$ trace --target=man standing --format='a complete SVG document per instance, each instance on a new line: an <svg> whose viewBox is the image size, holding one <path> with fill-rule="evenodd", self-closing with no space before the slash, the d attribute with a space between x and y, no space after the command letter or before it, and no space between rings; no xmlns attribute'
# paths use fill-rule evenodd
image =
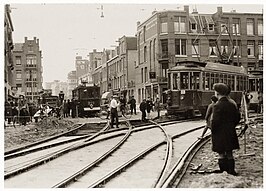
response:
<svg viewBox="0 0 266 191"><path fill-rule="evenodd" d="M136 114L136 99L135 101L134 97L133 95L128 103L130 104L131 114L132 116L133 113L133 109L134 111L135 116Z"/></svg>
<svg viewBox="0 0 266 191"><path fill-rule="evenodd" d="M240 114L238 110L233 103L229 101L227 97L228 93L228 88L225 84L221 83L216 83L218 84L214 84L215 95L216 95L218 99L217 103L213 106L213 114L211 123L212 141L212 150L219 154L218 164L221 172L226 171L228 174L237 175L235 171L235 162L232 151L239 148L239 144L237 136L235 126L239 123L240 119Z"/></svg>
<svg viewBox="0 0 266 191"><path fill-rule="evenodd" d="M117 108L119 105L117 101L118 100L118 96L117 95L113 95L112 98L111 102L110 103L111 119L111 128L113 128L114 118L116 121L116 128L118 128L118 115Z"/></svg>
<svg viewBox="0 0 266 191"><path fill-rule="evenodd" d="M143 122L146 121L146 116L147 104L145 99L144 98L140 105L140 110L142 113L142 120Z"/></svg>

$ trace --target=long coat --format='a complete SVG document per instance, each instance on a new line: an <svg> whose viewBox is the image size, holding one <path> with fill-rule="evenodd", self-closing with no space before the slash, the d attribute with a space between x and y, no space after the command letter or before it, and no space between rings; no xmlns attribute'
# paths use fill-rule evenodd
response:
<svg viewBox="0 0 266 191"><path fill-rule="evenodd" d="M221 153L227 151L231 151L235 149L239 149L239 144L237 136L235 126L239 123L240 119L240 114L238 110L233 103L229 101L227 97L223 97L218 100L218 101L214 106L213 110L213 114L211 123L212 139L212 150L216 152Z"/></svg>

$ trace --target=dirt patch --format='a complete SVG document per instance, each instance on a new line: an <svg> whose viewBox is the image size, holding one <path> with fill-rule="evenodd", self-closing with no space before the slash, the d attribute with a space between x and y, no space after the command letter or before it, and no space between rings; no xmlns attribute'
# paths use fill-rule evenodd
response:
<svg viewBox="0 0 266 191"><path fill-rule="evenodd" d="M59 119L54 117L50 117L47 121L45 120L37 122L38 123L32 122L30 123L25 126L21 125L17 125L14 127L13 125L9 125L5 128L4 133L5 133L4 137L5 141L5 150L9 150L34 142L38 141L45 138L65 132L71 129L76 127L72 121L63 119Z"/></svg>
<svg viewBox="0 0 266 191"><path fill-rule="evenodd" d="M234 154L236 164L235 171L240 174L237 176L230 175L225 172L221 174L191 174L192 168L197 165L202 164L201 171L208 170L213 170L218 169L218 155L211 150L211 143L209 142L198 152L192 161L192 165L188 169L188 171L179 186L181 188L263 188L263 123L261 122L257 124L252 126L247 130L246 135L246 144L244 143L244 136L239 139L240 146L240 150L235 151ZM244 146L245 144L246 148L244 151Z"/></svg>

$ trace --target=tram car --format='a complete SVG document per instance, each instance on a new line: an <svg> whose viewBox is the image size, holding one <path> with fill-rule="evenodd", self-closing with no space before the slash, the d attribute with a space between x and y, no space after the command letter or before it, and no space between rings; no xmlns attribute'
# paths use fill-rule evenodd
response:
<svg viewBox="0 0 266 191"><path fill-rule="evenodd" d="M101 99L100 91L100 87L96 86L84 86L83 85L76 87L72 92L72 96L77 102L78 112L78 116L80 117L84 117L95 116L100 110L100 97Z"/></svg>
<svg viewBox="0 0 266 191"><path fill-rule="evenodd" d="M167 97L167 115L180 115L186 118L191 118L197 116L205 116L208 105L211 103L210 99L212 95L214 95L213 85L218 82L227 84L231 89L230 97L235 100L239 107L241 103L242 92L247 89L248 83L248 78L246 70L242 67L210 62L184 61L177 63L175 67L169 69L168 74L168 79L169 89L165 92Z"/></svg>

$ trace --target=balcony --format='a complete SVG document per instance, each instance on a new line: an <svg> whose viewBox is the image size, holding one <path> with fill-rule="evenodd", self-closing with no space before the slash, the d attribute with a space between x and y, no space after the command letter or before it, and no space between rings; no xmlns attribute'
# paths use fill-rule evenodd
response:
<svg viewBox="0 0 266 191"><path fill-rule="evenodd" d="M163 62L167 61L168 62L170 57L169 52L161 52L163 53L158 53L157 56L157 58L159 62Z"/></svg>

